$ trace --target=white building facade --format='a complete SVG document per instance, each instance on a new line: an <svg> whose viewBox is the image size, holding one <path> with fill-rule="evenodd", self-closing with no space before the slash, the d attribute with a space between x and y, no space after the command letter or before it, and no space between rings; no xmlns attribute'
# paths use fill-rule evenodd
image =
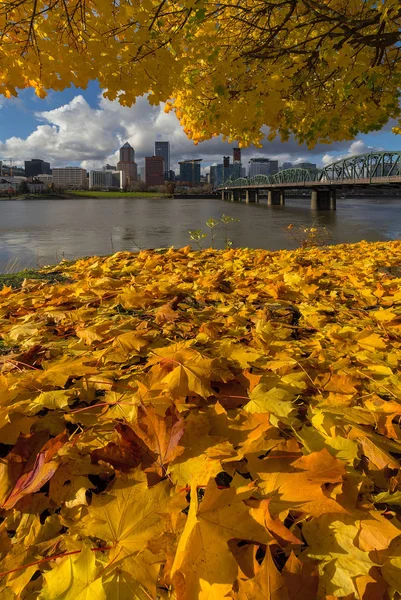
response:
<svg viewBox="0 0 401 600"><path fill-rule="evenodd" d="M272 160L268 158L252 158L249 162L249 178L258 175L270 175L274 174L278 172L278 160Z"/></svg>
<svg viewBox="0 0 401 600"><path fill-rule="evenodd" d="M91 170L89 173L89 190L94 188L107 190L112 189L123 189L123 172L114 170Z"/></svg>
<svg viewBox="0 0 401 600"><path fill-rule="evenodd" d="M56 188L57 187L68 189L86 189L88 186L86 170L82 168L78 167L65 167L63 168L53 168L52 171L53 182Z"/></svg>
<svg viewBox="0 0 401 600"><path fill-rule="evenodd" d="M35 178L34 179L39 181L43 183L43 184L50 185L53 183L53 175L47 174L42 174L35 176Z"/></svg>

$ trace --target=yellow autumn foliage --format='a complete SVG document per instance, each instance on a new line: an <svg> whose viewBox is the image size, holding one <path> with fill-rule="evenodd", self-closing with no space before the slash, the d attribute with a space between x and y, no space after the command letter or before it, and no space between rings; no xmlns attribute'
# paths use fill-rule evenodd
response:
<svg viewBox="0 0 401 600"><path fill-rule="evenodd" d="M354 0L347 2L340 0L283 0L279 3L262 0L142 0L113 2L109 0L22 0L3 0L0 4L0 93L9 98L18 94L19 89L31 87L41 99L50 90L62 90L71 85L83 88L92 80L98 80L106 97L129 107L140 95L148 94L150 105L166 102L166 111L174 110L188 137L196 143L220 134L243 145L258 144L266 134L262 126L268 126L268 139L279 136L286 141L290 135L312 147L317 142L353 139L357 133L380 129L389 119L399 117L401 11L399 0ZM399 133L401 129L399 122L392 131Z"/></svg>
<svg viewBox="0 0 401 600"><path fill-rule="evenodd" d="M9 600L155 599L160 600L266 600L398 600L401 587L401 428L401 242L394 241L275 252L242 249L193 251L190 247L83 259L52 268L67 279L61 283L26 280L21 288L0 290L0 597Z"/></svg>

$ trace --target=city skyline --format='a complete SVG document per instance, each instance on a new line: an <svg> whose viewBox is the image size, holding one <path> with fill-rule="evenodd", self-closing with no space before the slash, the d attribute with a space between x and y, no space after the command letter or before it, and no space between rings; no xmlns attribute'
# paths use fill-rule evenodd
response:
<svg viewBox="0 0 401 600"><path fill-rule="evenodd" d="M203 170L199 170L202 176L208 175L212 176L213 169L221 167L226 163L230 166L227 178L247 177L251 177L257 174L273 174L279 170L288 169L294 167L310 169L320 168L321 165L297 158L293 162L277 160L273 157L259 154L248 158L247 163L242 162L241 152L239 148L233 148L231 156L222 156ZM167 152L167 166L169 162L170 150L168 141L159 142L155 140L154 152L150 157L146 156L139 160L139 165L135 161L135 150L127 141L113 154L119 156L117 164L112 165L108 163L96 168L87 168L86 172L106 170L122 170L124 174L124 180L136 181L140 173L145 171L148 158L158 157L163 159L165 181L171 180L171 173L178 177L182 171L181 164L187 162L202 162L204 158L179 158L177 162L177 168L173 171L166 169L166 162L165 158ZM76 168L81 166L76 164L67 164L63 166L54 166L40 159L36 158L23 161L14 159L8 159L0 156L0 163L4 167L22 168L23 163L28 177L41 173L49 173L52 168ZM356 142L352 145L355 149L354 155L366 152L366 148L358 147L360 143ZM26 171L28 165L30 169L36 169L33 173ZM46 169L36 166L40 164L47 165ZM260 162L261 166L255 169ZM165 146L162 150L160 144ZM128 167L123 165L128 162Z"/></svg>
<svg viewBox="0 0 401 600"><path fill-rule="evenodd" d="M235 143L223 142L219 136L196 146L187 139L174 115L164 113L163 107L151 107L145 98L139 98L136 105L130 108L120 106L117 102L110 102L101 96L97 85L91 84L85 92L72 88L63 92L53 92L44 100L37 99L31 90L22 91L18 99L1 99L0 157L18 159L18 164L23 165L24 160L39 157L55 166L81 166L87 170L101 168L105 163L114 164L118 163L116 151L126 140L134 147L138 157L137 162L139 168L143 166L145 157L153 155L155 141L169 140L170 144L171 166L177 172L179 160L202 158L203 174L212 165L220 162L222 156L230 154ZM251 157L266 156L284 162L311 162L323 165L341 156L361 153L374 149L396 150L401 147L401 138L391 133L389 123L379 132L358 136L356 140L319 145L311 150L301 147L292 140L282 144L278 139L271 142L264 141L261 149L250 147L242 150L243 164L247 164Z"/></svg>
<svg viewBox="0 0 401 600"><path fill-rule="evenodd" d="M156 142L153 156L145 158L145 166L138 169L135 160L135 149L126 141L118 151L119 160L116 165L105 164L101 169L84 169L78 166L52 167L49 163L37 158L24 162L25 170L25 176L29 179L52 173L52 169L56 171L77 170L86 172L89 176L89 188L101 183L115 172L120 173L121 187L126 187L141 179L148 185L161 185L165 182L175 180L193 185L200 184L205 177L201 172L201 166L202 158L192 159L184 159L178 162L179 172L170 171L170 146L169 141ZM208 182L217 185L228 179L236 179L240 177L252 177L258 174L270 175L275 173L279 170L291 168L298 165L288 162L283 162L279 167L279 162L268 157L250 158L247 169L242 163L241 149L236 147L232 149L232 156L221 156L221 162L210 166L210 170L206 173ZM15 165L10 158L8 163L0 158L0 175L5 168L8 172L13 169L17 171L24 169ZM315 169L318 165L306 162L298 163L300 168ZM139 177L141 170L145 176Z"/></svg>

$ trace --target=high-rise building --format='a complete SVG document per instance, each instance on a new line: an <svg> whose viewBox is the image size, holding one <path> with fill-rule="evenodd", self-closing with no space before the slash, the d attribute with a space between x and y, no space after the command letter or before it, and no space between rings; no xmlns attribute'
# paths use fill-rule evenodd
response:
<svg viewBox="0 0 401 600"><path fill-rule="evenodd" d="M155 150L154 155L157 157L162 157L164 161L164 168L165 172L164 177L165 180L169 180L170 172L170 143L167 141L155 141Z"/></svg>
<svg viewBox="0 0 401 600"><path fill-rule="evenodd" d="M123 188L128 188L131 184L137 180L137 165L135 162L135 152L132 146L127 142L120 148L119 155L120 153L120 159L117 165L117 170L122 172L123 182Z"/></svg>
<svg viewBox="0 0 401 600"><path fill-rule="evenodd" d="M249 162L249 177L253 177L253 176L262 174L265 175L270 175L274 174L278 172L278 160L272 160L268 158L251 158Z"/></svg>
<svg viewBox="0 0 401 600"><path fill-rule="evenodd" d="M135 152L132 146L127 142L120 148L119 153L119 161L121 162L125 162L129 163L131 162L135 162Z"/></svg>
<svg viewBox="0 0 401 600"><path fill-rule="evenodd" d="M201 180L201 168L200 164L203 159L192 159L179 162L180 170L179 180L181 185L194 186L199 185Z"/></svg>
<svg viewBox="0 0 401 600"><path fill-rule="evenodd" d="M99 188L108 190L109 189L123 189L123 175L121 171L117 171L113 169L109 170L101 169L103 170L91 170L89 173L89 188Z"/></svg>
<svg viewBox="0 0 401 600"><path fill-rule="evenodd" d="M211 184L214 188L219 186L220 185L224 182L223 177L223 164L218 164L216 165L212 165L210 168L210 182Z"/></svg>
<svg viewBox="0 0 401 600"><path fill-rule="evenodd" d="M164 184L164 176L165 170L164 165L164 161L163 157L159 156L155 156L151 157L145 157L145 181L148 186L156 186Z"/></svg>
<svg viewBox="0 0 401 600"><path fill-rule="evenodd" d="M223 183L229 179L230 179L230 157L228 156L223 156L223 162L222 181Z"/></svg>
<svg viewBox="0 0 401 600"><path fill-rule="evenodd" d="M233 162L241 163L241 148L237 147L233 148Z"/></svg>
<svg viewBox="0 0 401 600"><path fill-rule="evenodd" d="M34 177L40 174L51 174L50 163L44 161L40 159L32 159L29 161L25 161L25 176L29 178L30 177Z"/></svg>
<svg viewBox="0 0 401 600"><path fill-rule="evenodd" d="M56 187L71 189L84 189L88 187L88 183L86 171L84 168L68 166L63 168L53 168L52 171L53 178L53 182Z"/></svg>

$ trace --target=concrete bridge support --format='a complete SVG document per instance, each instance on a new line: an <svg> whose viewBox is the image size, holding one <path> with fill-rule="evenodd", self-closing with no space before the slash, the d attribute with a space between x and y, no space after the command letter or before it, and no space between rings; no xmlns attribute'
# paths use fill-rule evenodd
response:
<svg viewBox="0 0 401 600"><path fill-rule="evenodd" d="M258 194L258 190L254 189L246 189L246 193L245 200L246 203L254 203L259 201Z"/></svg>
<svg viewBox="0 0 401 600"><path fill-rule="evenodd" d="M336 210L336 189L331 189L330 192L330 210Z"/></svg>
<svg viewBox="0 0 401 600"><path fill-rule="evenodd" d="M311 210L336 210L336 189L330 190L313 190L311 197Z"/></svg>
<svg viewBox="0 0 401 600"><path fill-rule="evenodd" d="M231 202L238 201L242 200L241 199L241 190L237 189L235 189L231 191Z"/></svg>
<svg viewBox="0 0 401 600"><path fill-rule="evenodd" d="M285 203L285 195L284 190L270 190L269 189L268 194L267 204L271 206L272 205L284 205Z"/></svg>

